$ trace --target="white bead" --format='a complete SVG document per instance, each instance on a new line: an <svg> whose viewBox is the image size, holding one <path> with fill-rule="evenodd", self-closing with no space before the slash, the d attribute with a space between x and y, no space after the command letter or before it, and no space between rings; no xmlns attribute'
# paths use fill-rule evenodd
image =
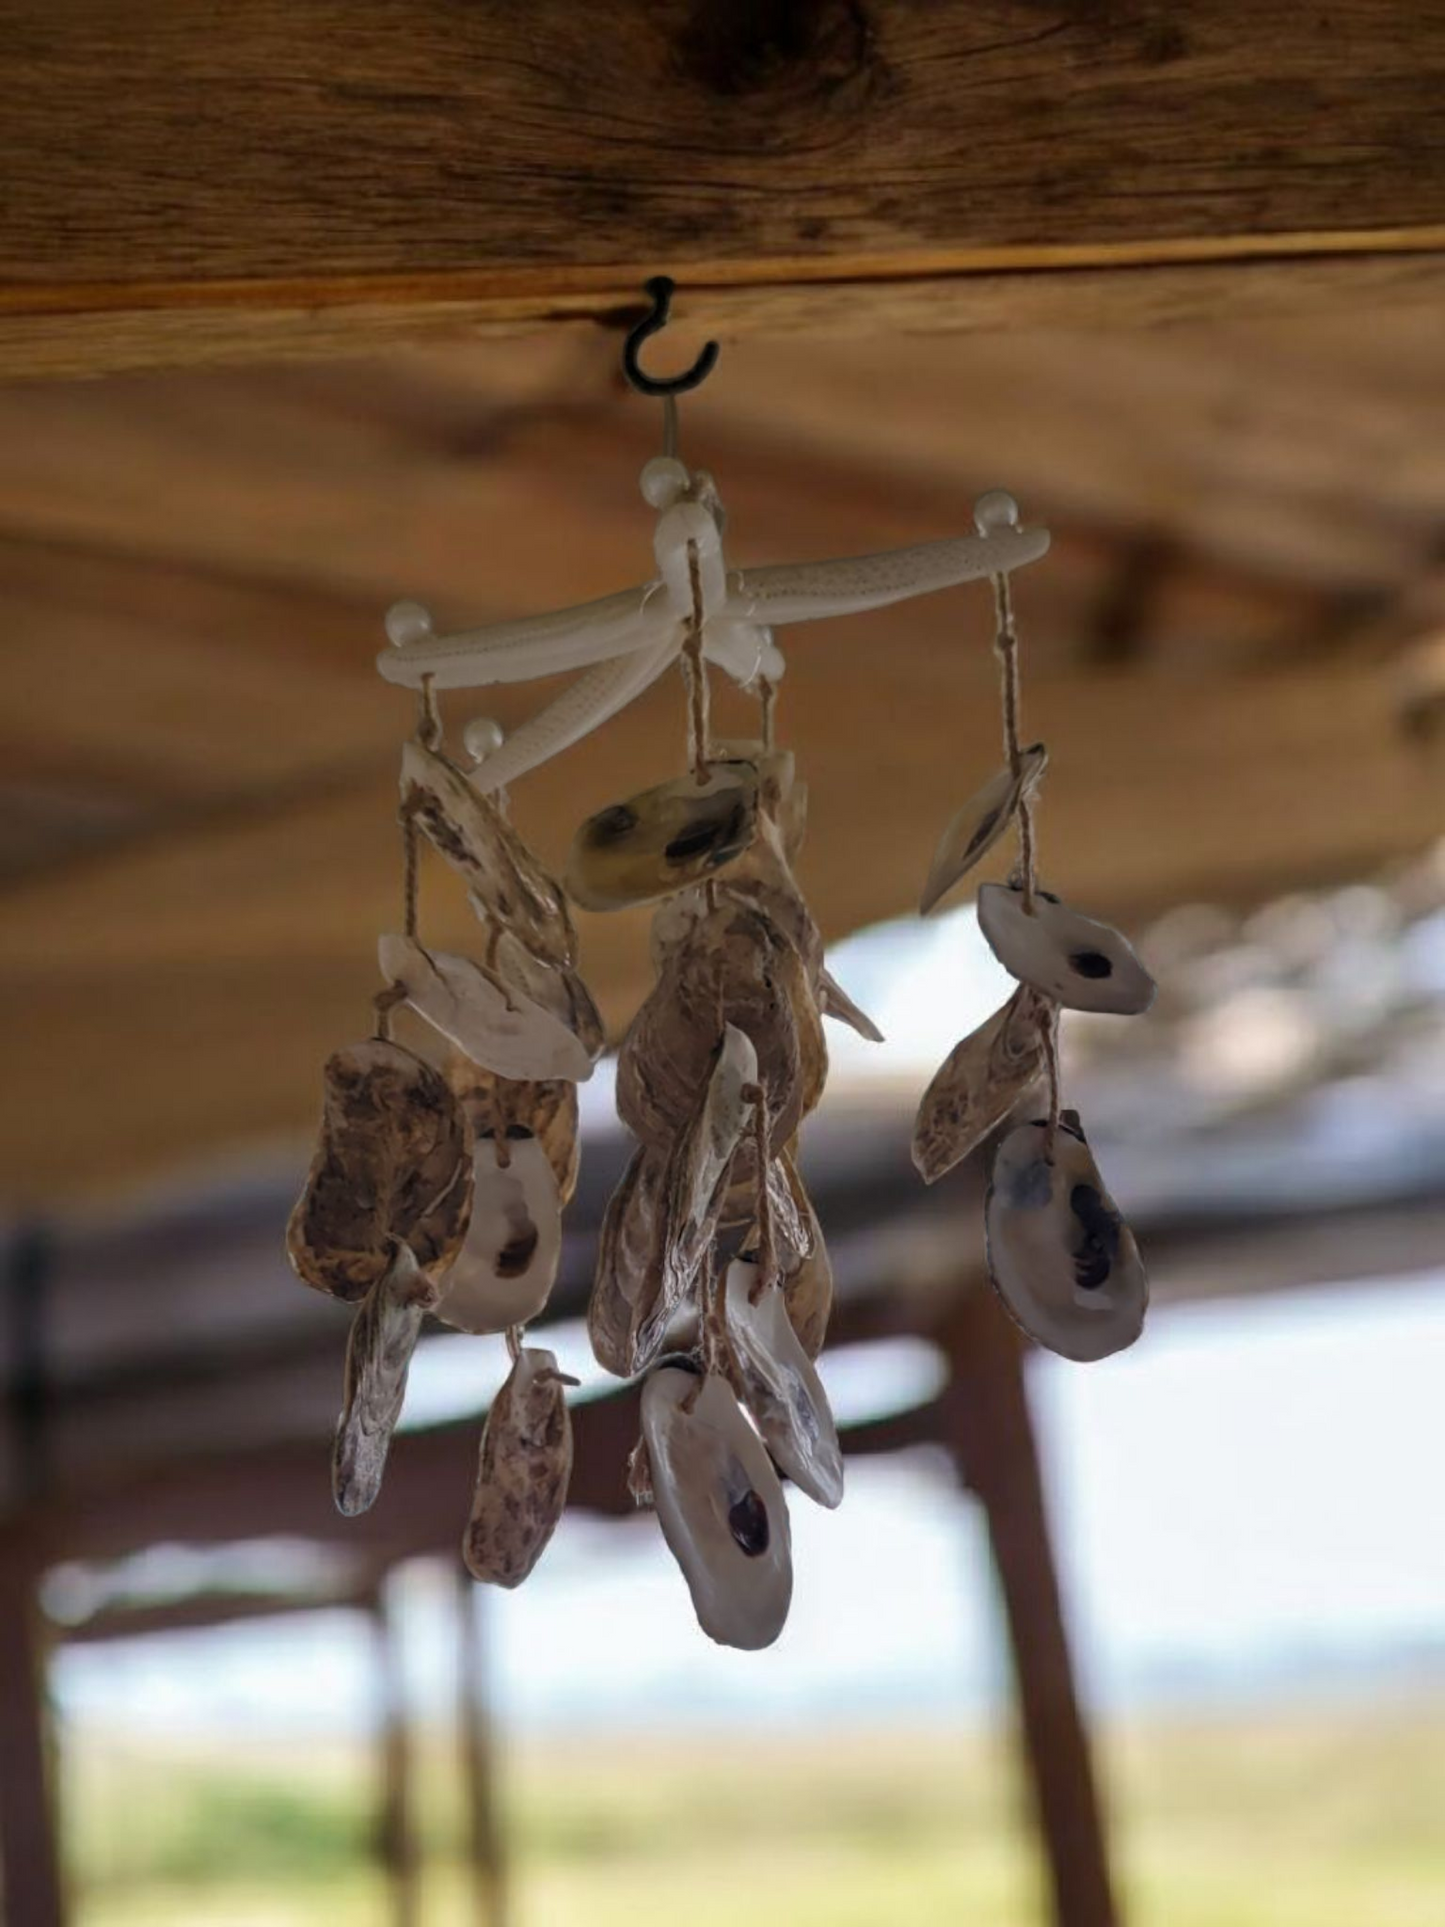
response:
<svg viewBox="0 0 1445 1927"><path fill-rule="evenodd" d="M1019 508L1014 498L1007 491L997 489L986 492L977 499L974 512L975 525L980 536L1017 527L1019 523Z"/></svg>
<svg viewBox="0 0 1445 1927"><path fill-rule="evenodd" d="M480 763L489 755L500 749L504 740L504 732L501 726L494 718L478 717L467 722L463 732L463 745L468 755L474 763Z"/></svg>
<svg viewBox="0 0 1445 1927"><path fill-rule="evenodd" d="M641 472L640 481L641 493L650 506L660 510L671 506L690 486L690 477L686 466L674 457L660 456L649 460Z"/></svg>
<svg viewBox="0 0 1445 1927"><path fill-rule="evenodd" d="M392 605L385 617L385 628L389 641L398 648L426 639L433 634L432 618L429 611L417 601L405 600Z"/></svg>

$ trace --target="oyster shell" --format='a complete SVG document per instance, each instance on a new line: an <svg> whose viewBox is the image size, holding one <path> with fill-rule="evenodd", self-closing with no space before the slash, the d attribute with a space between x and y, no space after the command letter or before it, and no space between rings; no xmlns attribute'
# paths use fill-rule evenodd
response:
<svg viewBox="0 0 1445 1927"><path fill-rule="evenodd" d="M392 1264L375 1283L355 1313L346 1354L343 1406L333 1444L332 1479L335 1503L342 1514L352 1517L370 1508L379 1493L391 1437L402 1409L409 1365L433 1292L408 1245L396 1240Z"/></svg>
<svg viewBox="0 0 1445 1927"><path fill-rule="evenodd" d="M722 870L749 848L757 829L759 777L751 762L712 764L702 784L691 774L671 780L596 813L581 825L573 840L564 872L566 889L574 902L594 912L618 909L655 900Z"/></svg>
<svg viewBox="0 0 1445 1927"><path fill-rule="evenodd" d="M819 1221L793 1160L786 1156L780 1163L791 1211L791 1220L774 1204L775 1241L783 1271L782 1288L788 1317L808 1358L817 1358L823 1347L833 1299L833 1278L831 1263Z"/></svg>
<svg viewBox="0 0 1445 1927"><path fill-rule="evenodd" d="M570 1382L559 1373L554 1353L540 1348L522 1348L489 1410L481 1443L478 1476L461 1550L467 1567L476 1579L514 1589L530 1574L547 1545L565 1509L573 1459L573 1438L564 1387Z"/></svg>
<svg viewBox="0 0 1445 1927"><path fill-rule="evenodd" d="M437 1317L455 1328L474 1333L497 1332L535 1317L545 1305L556 1277L562 1245L561 1211L556 1176L540 1140L517 1125L502 1141L491 1135L477 1142L471 1219L465 1242L445 1278L435 1308Z"/></svg>
<svg viewBox="0 0 1445 1927"><path fill-rule="evenodd" d="M724 1378L667 1365L650 1372L642 1392L641 1409L653 1500L665 1538L686 1579L700 1626L716 1642L747 1651L769 1646L783 1629L791 1599L792 1581L789 1521L781 1487L768 1455Z"/></svg>
<svg viewBox="0 0 1445 1927"><path fill-rule="evenodd" d="M1041 742L1023 749L1017 775L1006 766L968 800L952 818L941 836L920 901L920 914L928 915L1000 838L1020 807L1042 778L1047 764L1047 751Z"/></svg>
<svg viewBox="0 0 1445 1927"><path fill-rule="evenodd" d="M412 817L436 849L468 884L474 908L484 921L519 935L536 956L561 965L576 963L576 938L563 892L508 821L494 797L480 793L462 772L442 754L412 739L404 744L401 767L402 811Z"/></svg>
<svg viewBox="0 0 1445 1927"><path fill-rule="evenodd" d="M532 1000L524 991L506 987L500 977L465 958L438 951L430 953L414 940L395 933L379 938L378 955L382 975L405 991L407 1002L473 1061L509 1079L564 1078L582 1082L592 1075L594 1052L554 1010Z"/></svg>
<svg viewBox="0 0 1445 1927"><path fill-rule="evenodd" d="M836 1427L819 1377L790 1322L781 1286L763 1281L757 1264L739 1259L729 1266L725 1286L726 1320L736 1370L735 1385L779 1470L818 1504L834 1509L843 1497L844 1467Z"/></svg>
<svg viewBox="0 0 1445 1927"><path fill-rule="evenodd" d="M921 1099L915 1121L912 1145L913 1162L925 1182L932 1184L964 1159L1004 1120L1044 1070L1045 1032L1053 1020L1052 1005L1029 985L1022 983L1006 1004L956 1046L940 1066Z"/></svg>
<svg viewBox="0 0 1445 1927"><path fill-rule="evenodd" d="M872 1019L851 998L825 967L820 970L818 982L818 1002L823 1014L845 1024L866 1040L877 1043L884 1042L884 1035Z"/></svg>
<svg viewBox="0 0 1445 1927"><path fill-rule="evenodd" d="M1017 1126L1000 1144L985 1204L986 1247L991 1278L1010 1314L1029 1336L1062 1356L1082 1362L1103 1358L1132 1344L1141 1331L1148 1302L1147 1279L1133 1234L1108 1195L1074 1111L1062 1112L1051 1163L1045 1159L1047 1124L1041 1119Z"/></svg>
<svg viewBox="0 0 1445 1927"><path fill-rule="evenodd" d="M669 1165L660 1316L665 1320L691 1289L716 1236L733 1160L745 1133L751 1130L758 1098L756 1054L749 1036L728 1022L705 1091L692 1122L679 1141Z"/></svg>
<svg viewBox="0 0 1445 1927"><path fill-rule="evenodd" d="M597 1266L587 1312L588 1333L595 1357L606 1370L624 1378L644 1368L660 1347L667 1322L652 1317L662 1288L663 1254L666 1237L667 1162L662 1154L643 1147L634 1154L607 1207L600 1234ZM644 1332L650 1351L643 1346Z"/></svg>
<svg viewBox="0 0 1445 1927"><path fill-rule="evenodd" d="M405 1240L428 1283L440 1278L460 1248L468 1226L472 1181L472 1137L465 1115L441 1073L395 1042L373 1039L335 1052L326 1065L321 1141L287 1228L287 1254L298 1277L315 1288L351 1302L362 1299L394 1263L394 1240Z"/></svg>
<svg viewBox="0 0 1445 1927"><path fill-rule="evenodd" d="M710 1072L724 1017L748 1035L756 1051L760 1080L767 1086L772 1145L778 1149L793 1135L802 1112L805 1089L798 1024L789 995L779 993L797 967L796 955L786 937L758 912L721 894L717 908L704 914L666 955L658 980L629 1027L618 1059L617 1104L619 1115L641 1141L668 1151L693 1117L698 1094Z"/></svg>
<svg viewBox="0 0 1445 1927"><path fill-rule="evenodd" d="M1145 1012L1153 1001L1156 985L1125 938L1117 931L1078 912L1047 892L1035 890L1033 914L1024 911L1022 888L998 883L981 885L978 894L978 920L981 931L1001 963L1016 978L1067 1009L1129 1015Z"/></svg>

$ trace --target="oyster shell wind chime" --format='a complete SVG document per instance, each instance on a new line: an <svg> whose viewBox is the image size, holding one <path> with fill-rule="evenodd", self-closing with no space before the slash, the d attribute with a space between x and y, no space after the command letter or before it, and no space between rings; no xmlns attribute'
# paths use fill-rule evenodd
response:
<svg viewBox="0 0 1445 1927"><path fill-rule="evenodd" d="M1044 554L1048 533L1020 527L1008 497L985 497L972 535L877 555L738 571L724 557L725 516L713 477L678 457L676 397L711 372L716 343L683 375L660 381L640 369L640 345L667 321L673 285L654 277L651 313L628 336L623 365L633 388L664 400L664 452L642 468L641 493L655 513L653 574L637 587L578 607L442 636L416 602L390 610L380 674L417 694L418 722L401 755L402 929L381 936L374 1033L327 1064L320 1144L288 1229L288 1256L304 1282L355 1306L332 1462L336 1504L354 1514L375 1501L424 1316L506 1341L511 1367L487 1414L462 1553L477 1579L514 1587L534 1568L565 1507L573 1454L565 1378L552 1351L525 1342L555 1283L578 1156L578 1090L604 1050L603 1023L580 975L570 903L597 913L650 903L654 985L622 1038L616 1105L636 1144L605 1215L586 1322L595 1356L608 1373L640 1380L640 1435L627 1469L634 1498L653 1507L706 1634L739 1649L768 1646L784 1626L793 1586L784 1478L821 1506L836 1507L844 1489L838 1435L816 1367L833 1297L828 1251L798 1168L799 1128L821 1099L827 1068L824 1016L880 1036L827 970L820 931L794 877L808 797L773 729L783 659L775 628L889 605L966 580L990 578L1005 615L1009 571ZM1137 1008L1147 980L1124 943L1036 888L1030 813L1044 752L1017 747L1017 653L1002 628L1010 763L946 834L924 908L941 898L1013 820L1025 848L1019 879L980 904L985 933L1022 986L1006 1010L950 1057L919 1113L918 1163L930 1180L958 1161L1054 1061L1054 1012L1086 991L1086 1008ZM1050 1116L1005 1139L988 1204L989 1258L1011 1309L1038 1338L1083 1357L1121 1330L1143 1273L1054 1079ZM507 786L600 726L677 663L686 709L686 768L594 813L577 830L559 884L513 828ZM568 671L582 672L559 698L508 736L483 718L466 726L460 760L446 750L439 693ZM424 943L417 914L423 841L464 881L479 927L475 956L449 955ZM710 734L709 670L720 670L760 702L756 736L722 743ZM428 1045L412 1050L391 1034L399 1005L421 1021Z"/></svg>

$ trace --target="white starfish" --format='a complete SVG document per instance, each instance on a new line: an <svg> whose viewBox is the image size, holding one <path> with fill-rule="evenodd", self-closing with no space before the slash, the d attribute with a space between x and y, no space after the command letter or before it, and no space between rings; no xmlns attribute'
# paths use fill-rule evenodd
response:
<svg viewBox="0 0 1445 1927"><path fill-rule="evenodd" d="M693 620L700 620L703 654L746 688L762 674L775 682L785 667L772 635L773 627L870 610L969 580L1003 575L1044 555L1050 543L1047 530L1019 528L1017 504L1001 491L991 491L975 504L977 534L859 557L728 571L722 549L724 513L711 477L667 455L648 462L641 474L642 495L659 513L653 540L659 574L644 584L592 602L439 638L424 607L399 603L386 617L391 646L377 658L379 673L392 683L419 689L427 676L438 690L519 681L578 667L587 673L480 761L470 780L484 792L502 787L581 739L631 701L679 656Z"/></svg>

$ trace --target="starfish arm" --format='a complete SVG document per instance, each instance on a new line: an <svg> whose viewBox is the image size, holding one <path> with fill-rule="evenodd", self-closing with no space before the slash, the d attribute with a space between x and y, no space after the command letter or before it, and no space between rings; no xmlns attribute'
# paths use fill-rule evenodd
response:
<svg viewBox="0 0 1445 1927"><path fill-rule="evenodd" d="M656 595L657 583L648 583L575 607L499 623L442 637L426 634L381 652L377 659L378 672L390 682L417 689L424 675L432 675L436 688L459 688L525 680L595 664L608 658L654 646L675 622L662 597Z"/></svg>
<svg viewBox="0 0 1445 1927"><path fill-rule="evenodd" d="M813 563L776 565L731 574L724 612L729 618L778 625L866 611L973 579L1003 574L1043 556L1049 545L1049 533L1042 529L1009 529L980 536L953 538L865 556Z"/></svg>
<svg viewBox="0 0 1445 1927"><path fill-rule="evenodd" d="M661 643L602 662L577 679L557 699L507 737L498 750L487 755L469 776L474 788L484 793L499 789L571 746L623 708L666 669L679 653L682 632L674 628Z"/></svg>

